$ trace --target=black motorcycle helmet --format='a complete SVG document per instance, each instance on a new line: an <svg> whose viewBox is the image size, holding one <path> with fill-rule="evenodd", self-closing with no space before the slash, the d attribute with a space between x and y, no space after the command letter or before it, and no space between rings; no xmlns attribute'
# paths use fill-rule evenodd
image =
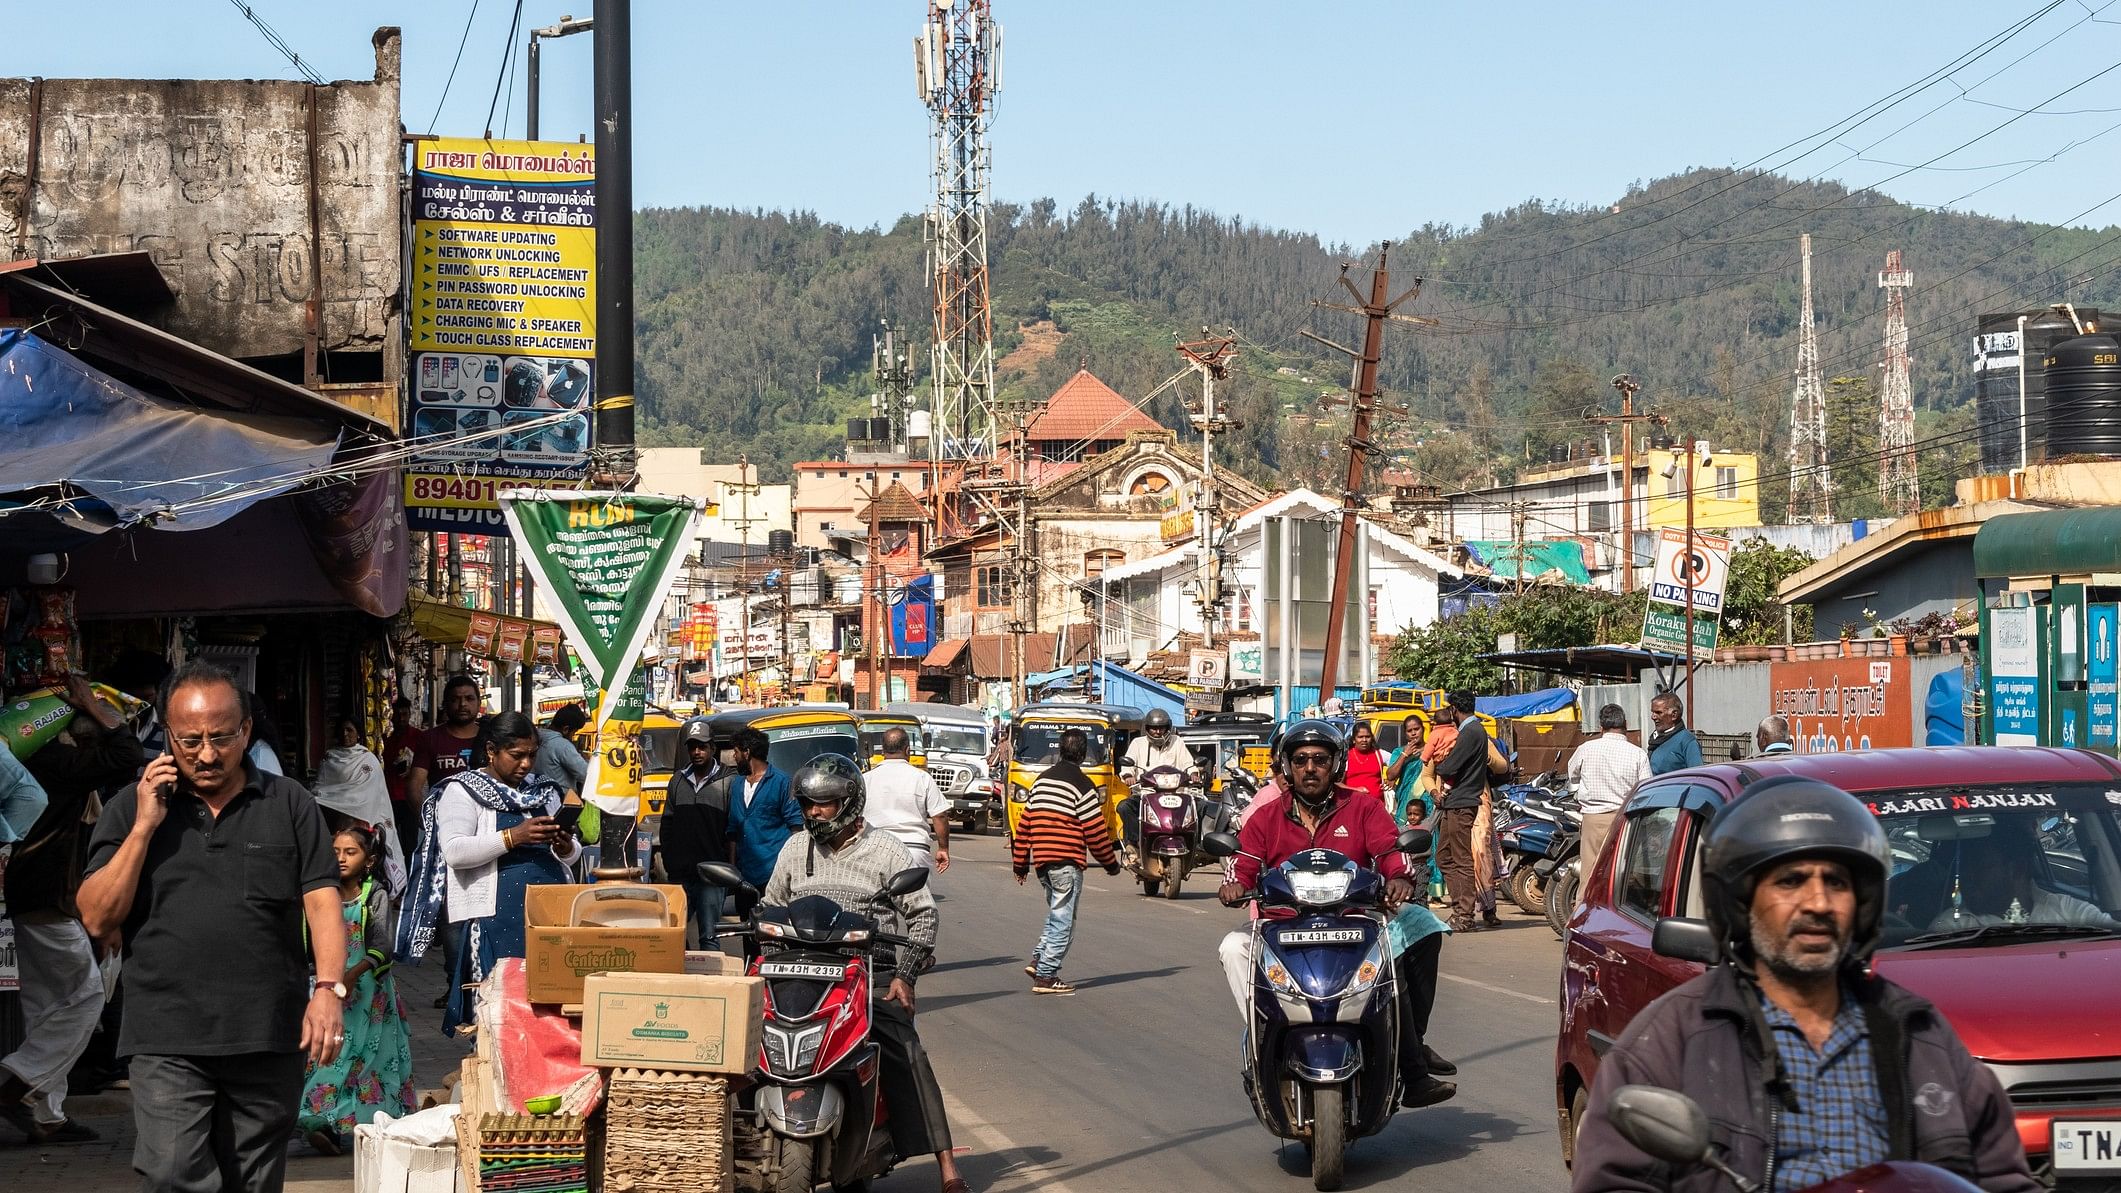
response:
<svg viewBox="0 0 2121 1193"><path fill-rule="evenodd" d="M1170 730L1174 724L1170 715L1165 709L1157 708L1149 711L1144 718L1144 730Z"/></svg>
<svg viewBox="0 0 2121 1193"><path fill-rule="evenodd" d="M1332 753L1331 776L1334 785L1338 784L1345 772L1346 746L1337 728L1329 722L1319 719L1305 719L1292 724L1281 734L1274 747L1277 766L1284 774L1294 774L1289 759L1298 748L1306 746L1323 746ZM1321 807L1330 805L1335 787L1329 786L1324 800L1316 804L1305 800L1306 806ZM1291 783L1289 789L1292 799L1302 800Z"/></svg>
<svg viewBox="0 0 2121 1193"><path fill-rule="evenodd" d="M1750 911L1752 897L1762 873L1772 865L1799 857L1826 857L1848 866L1855 886L1856 910L1843 967L1861 970L1879 944L1890 852L1883 829L1869 809L1852 795L1828 783L1798 776L1782 776L1754 782L1714 816L1706 830L1702 877L1708 921L1724 956L1748 967L1753 962Z"/></svg>
<svg viewBox="0 0 2121 1193"><path fill-rule="evenodd" d="M853 759L832 752L817 756L797 771L791 781L792 794L800 805L839 802L839 813L827 821L805 817L805 827L816 843L828 843L861 818L865 803L865 785L862 771Z"/></svg>

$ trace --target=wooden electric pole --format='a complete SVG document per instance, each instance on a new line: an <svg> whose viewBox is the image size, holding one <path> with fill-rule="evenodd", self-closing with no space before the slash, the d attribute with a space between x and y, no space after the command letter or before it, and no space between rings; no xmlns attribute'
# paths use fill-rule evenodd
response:
<svg viewBox="0 0 2121 1193"><path fill-rule="evenodd" d="M1620 546L1617 552L1620 574L1620 593L1632 592L1635 561L1634 542L1634 424L1638 422L1664 423L1663 416L1634 410L1633 399L1641 386L1629 374L1614 377L1611 384L1622 395L1622 410L1619 416L1605 415L1592 416L1589 421L1602 424L1619 424L1622 436L1622 472L1620 512Z"/></svg>
<svg viewBox="0 0 2121 1193"><path fill-rule="evenodd" d="M1387 320L1432 325L1433 319L1395 314L1395 308L1418 295L1423 280L1417 276L1412 286L1398 296L1389 298L1389 275L1386 265L1390 244L1384 244L1373 273L1367 297L1346 277L1351 265L1343 264L1339 280L1360 306L1320 302L1316 305L1363 315L1366 320L1363 347L1359 352L1304 330L1304 336L1352 357L1358 364L1351 396L1353 416L1350 436L1344 441L1349 451L1319 687L1319 703L1333 698L1354 565L1361 489L1368 454L1376 449L1371 439L1371 418L1378 408L1378 374L1384 326ZM1404 408L1393 408L1404 415Z"/></svg>

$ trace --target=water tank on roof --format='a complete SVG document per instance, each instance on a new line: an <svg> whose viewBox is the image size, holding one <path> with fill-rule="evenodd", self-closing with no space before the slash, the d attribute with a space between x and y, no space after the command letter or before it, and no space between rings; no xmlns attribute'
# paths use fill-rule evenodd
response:
<svg viewBox="0 0 2121 1193"><path fill-rule="evenodd" d="M2043 360L2053 345L2081 334L2067 310L2046 307L2028 311L1981 316L1975 340L1976 414L1980 435L1980 468L1985 473L2000 473L2047 458L2047 402ZM2077 307L2074 314L2089 328L2096 328L2101 314L2094 308Z"/></svg>
<svg viewBox="0 0 2121 1193"><path fill-rule="evenodd" d="M794 550L794 536L791 531L775 529L768 532L768 549L771 556L781 558L792 555Z"/></svg>
<svg viewBox="0 0 2121 1193"><path fill-rule="evenodd" d="M2044 356L2045 440L2047 459L2086 454L2121 458L2121 342L2110 334L2078 336L2055 343Z"/></svg>

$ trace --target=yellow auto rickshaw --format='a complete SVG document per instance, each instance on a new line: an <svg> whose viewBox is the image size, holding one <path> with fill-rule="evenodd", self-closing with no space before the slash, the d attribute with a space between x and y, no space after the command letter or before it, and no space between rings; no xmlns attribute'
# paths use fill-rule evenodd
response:
<svg viewBox="0 0 2121 1193"><path fill-rule="evenodd" d="M1119 776L1117 762L1133 737L1142 731L1143 712L1128 706L1085 703L1049 702L1029 705L1017 711L1011 729L1011 757L1008 771L1007 822L1012 838L1033 785L1046 768L1059 760L1060 734L1069 729L1081 729L1088 737L1088 751L1081 769L1103 790L1107 821L1116 841L1119 834L1118 805L1130 792Z"/></svg>
<svg viewBox="0 0 2121 1193"><path fill-rule="evenodd" d="M684 720L663 708L649 708L644 715L638 740L641 774L642 817L658 819L663 812L669 781L676 769L687 762L679 742Z"/></svg>
<svg viewBox="0 0 2121 1193"><path fill-rule="evenodd" d="M769 744L767 760L770 766L789 777L816 757L833 752L859 762L863 755L857 716L846 708L811 705L731 710L714 715L709 721L710 731L717 747L733 738L738 729L754 728L764 732Z"/></svg>
<svg viewBox="0 0 2121 1193"><path fill-rule="evenodd" d="M1271 739L1276 727L1273 719L1269 714L1232 712L1210 714L1176 729L1176 734L1192 753L1208 779L1210 795L1219 799L1224 783L1225 766L1233 761L1263 783L1271 772Z"/></svg>
<svg viewBox="0 0 2121 1193"><path fill-rule="evenodd" d="M924 728L920 720L910 713L870 710L856 710L854 714L858 720L861 752L856 758L866 771L883 761L882 738L893 727L907 732L911 748L909 761L917 768L925 769L927 764Z"/></svg>

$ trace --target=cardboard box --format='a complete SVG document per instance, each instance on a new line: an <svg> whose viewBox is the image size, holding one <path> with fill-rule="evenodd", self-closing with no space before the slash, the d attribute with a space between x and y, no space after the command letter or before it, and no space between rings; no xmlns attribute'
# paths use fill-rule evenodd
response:
<svg viewBox="0 0 2121 1193"><path fill-rule="evenodd" d="M627 973L593 975L586 981L581 1058L583 1065L739 1074L748 1072L760 1048L765 983L759 978L708 975Z"/></svg>
<svg viewBox="0 0 2121 1193"><path fill-rule="evenodd" d="M686 902L681 886L605 884L598 886L552 884L529 886L525 895L526 952L525 957L526 993L532 1003L581 1003L586 976L599 972L682 973L684 968ZM660 892L663 900L612 898L579 900L584 919L661 919L660 926L604 926L574 923L579 896L586 892L605 894L623 890ZM623 917L611 914L621 910L631 913Z"/></svg>
<svg viewBox="0 0 2121 1193"><path fill-rule="evenodd" d="M744 976L746 966L744 958L712 950L708 951L691 950L686 952L683 972L688 974L718 976Z"/></svg>
<svg viewBox="0 0 2121 1193"><path fill-rule="evenodd" d="M455 1147L446 1144L425 1146L407 1140L384 1138L383 1128L371 1123L355 1127L355 1193L460 1193L465 1187Z"/></svg>

